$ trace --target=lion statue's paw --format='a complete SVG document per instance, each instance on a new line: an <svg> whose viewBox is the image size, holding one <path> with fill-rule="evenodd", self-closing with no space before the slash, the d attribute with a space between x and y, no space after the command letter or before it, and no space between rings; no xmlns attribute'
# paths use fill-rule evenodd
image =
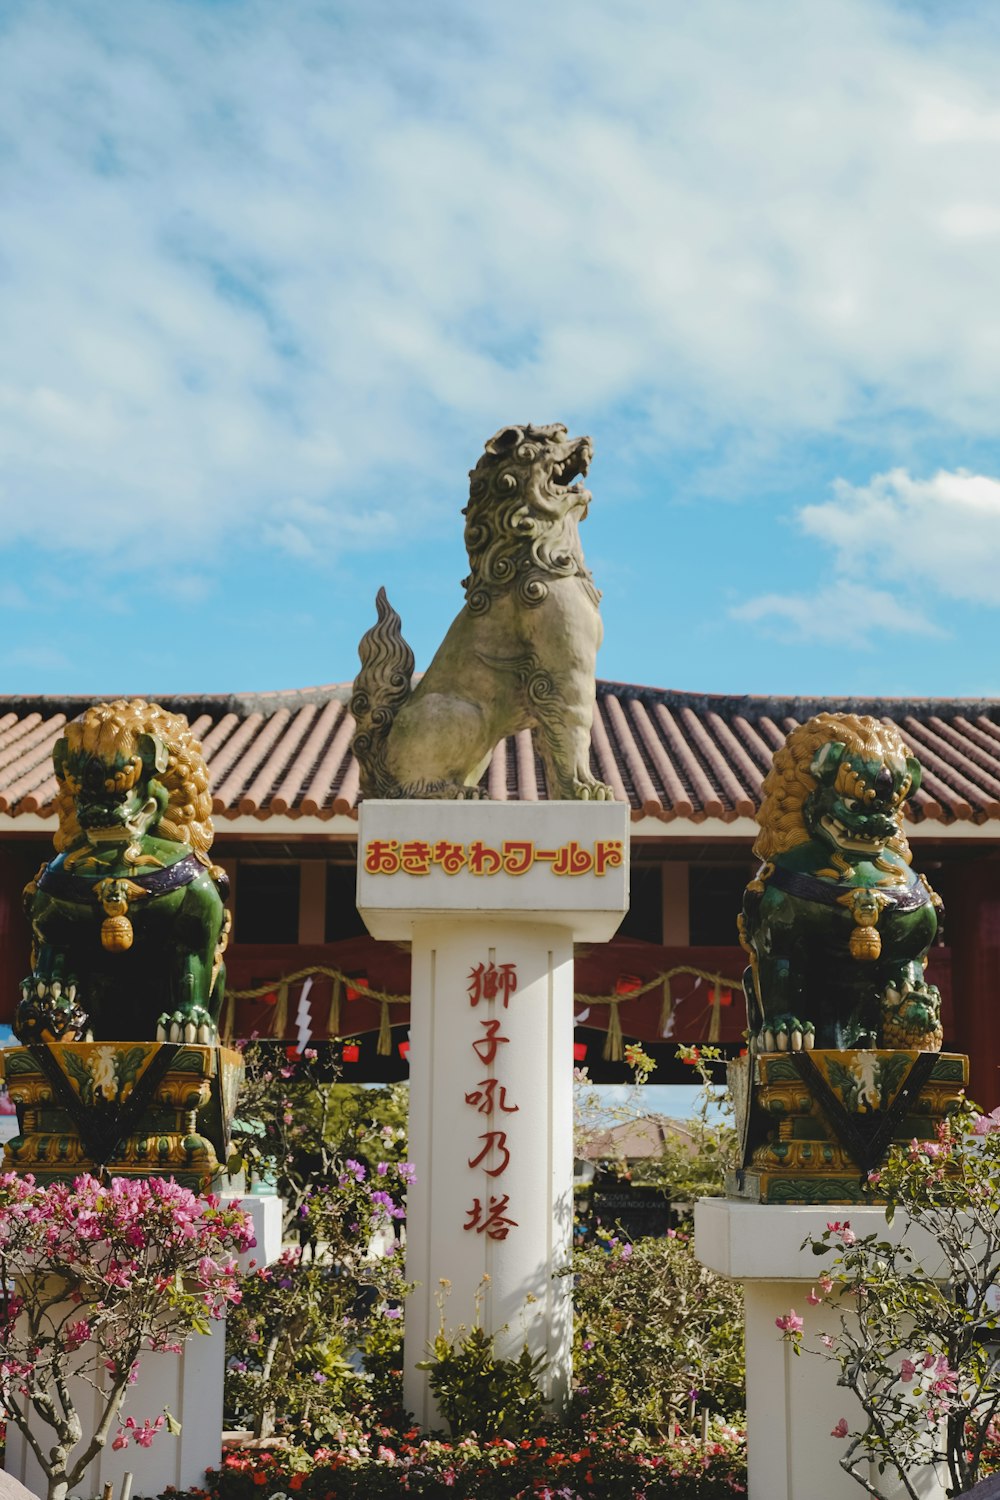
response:
<svg viewBox="0 0 1000 1500"><path fill-rule="evenodd" d="M36 1041L47 1042L88 1041L92 1039L87 1013L77 1000L77 984L73 981L64 982L58 978L47 979L34 975L21 982L21 1001L17 1009L13 1027L18 1038L26 1044Z"/></svg>
<svg viewBox="0 0 1000 1500"><path fill-rule="evenodd" d="M179 1010L161 1015L158 1021L156 1038L158 1042L180 1043L188 1045L213 1045L218 1039L217 1028L209 1013L201 1007L194 1007L191 1011Z"/></svg>
<svg viewBox="0 0 1000 1500"><path fill-rule="evenodd" d="M812 1051L815 1043L815 1025L810 1021L803 1022L793 1014L782 1014L767 1019L758 1039L760 1049L763 1053Z"/></svg>

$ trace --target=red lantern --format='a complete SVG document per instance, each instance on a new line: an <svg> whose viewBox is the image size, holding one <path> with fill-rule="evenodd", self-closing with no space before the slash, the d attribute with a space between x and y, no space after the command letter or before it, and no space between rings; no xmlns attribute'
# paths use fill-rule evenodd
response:
<svg viewBox="0 0 1000 1500"><path fill-rule="evenodd" d="M346 999L350 1002L358 1000L369 989L369 981L366 975L350 976L346 986Z"/></svg>
<svg viewBox="0 0 1000 1500"><path fill-rule="evenodd" d="M360 1046L356 1043L345 1043L342 1048L342 1060L346 1063L357 1063L360 1055Z"/></svg>
<svg viewBox="0 0 1000 1500"><path fill-rule="evenodd" d="M410 1044L409 1040L403 1040L398 1046L399 1055L404 1061L408 1060L410 1049Z"/></svg>
<svg viewBox="0 0 1000 1500"><path fill-rule="evenodd" d="M573 1048L573 1056L575 1064L584 1062L587 1056L588 1048L586 1043L574 1043Z"/></svg>
<svg viewBox="0 0 1000 1500"><path fill-rule="evenodd" d="M615 984L614 992L616 996L626 996L638 992L642 987L642 981L639 976L631 975L620 975Z"/></svg>

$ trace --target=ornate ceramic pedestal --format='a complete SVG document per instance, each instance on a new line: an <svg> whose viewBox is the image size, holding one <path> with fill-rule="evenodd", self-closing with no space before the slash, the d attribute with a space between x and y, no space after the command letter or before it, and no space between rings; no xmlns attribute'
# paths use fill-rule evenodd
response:
<svg viewBox="0 0 1000 1500"><path fill-rule="evenodd" d="M408 1195L406 1276L417 1285L407 1304L404 1399L423 1427L441 1426L424 1373L416 1368L443 1319L449 1331L478 1322L494 1335L498 1354L516 1357L525 1342L548 1361L543 1383L557 1408L569 1390L571 1338L569 1286L554 1274L568 1263L572 1231L573 942L610 940L628 906L628 809L620 804L365 801L360 813L358 907L373 937L412 943L410 1150L417 1178Z"/></svg>
<svg viewBox="0 0 1000 1500"><path fill-rule="evenodd" d="M723 1199L701 1199L695 1209L695 1243L698 1259L716 1273L743 1282L746 1314L746 1362L749 1483L748 1500L852 1500L861 1493L858 1484L838 1464L846 1444L830 1434L842 1416L855 1429L864 1416L851 1393L838 1386L839 1365L821 1356L818 1333L836 1327L837 1315L826 1308L810 1308L805 1298L824 1264L802 1241L822 1233L830 1214L814 1207L762 1205ZM874 1232L896 1243L906 1228L905 1215L898 1213L892 1225L887 1227L883 1208L859 1205L850 1211L850 1224L859 1237ZM805 1319L802 1354L796 1357L774 1323L792 1307ZM907 1241L931 1272L940 1262L940 1252L927 1235L910 1230ZM910 1476L922 1500L945 1500L945 1478L929 1471L917 1478ZM882 1500L905 1500L900 1482L873 1469L870 1478Z"/></svg>
<svg viewBox="0 0 1000 1500"><path fill-rule="evenodd" d="M906 1144L914 1137L933 1138L935 1126L958 1104L968 1080L968 1060L964 1055L887 1049L843 1051L817 1049L809 1052L780 1052L740 1058L729 1065L729 1084L743 1130L745 1168L726 1185L732 1195L765 1204L826 1204L871 1203L873 1194L865 1188L868 1173L877 1166L893 1143Z"/></svg>
<svg viewBox="0 0 1000 1500"><path fill-rule="evenodd" d="M105 1169L114 1176L169 1176L195 1191L205 1189L218 1177L227 1160L230 1124L243 1072L242 1055L230 1048L150 1042L71 1042L18 1047L0 1053L0 1073L19 1112L20 1133L5 1145L4 1169L32 1173L38 1181L69 1180L83 1172Z"/></svg>

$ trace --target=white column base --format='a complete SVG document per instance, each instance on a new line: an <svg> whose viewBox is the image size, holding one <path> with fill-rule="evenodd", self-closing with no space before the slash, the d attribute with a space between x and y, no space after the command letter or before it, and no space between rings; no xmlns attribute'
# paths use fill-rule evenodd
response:
<svg viewBox="0 0 1000 1500"><path fill-rule="evenodd" d="M133 1415L140 1425L148 1417L152 1422L166 1407L181 1424L181 1434L175 1438L162 1428L148 1450L130 1442L128 1447L115 1452L110 1445L118 1429L113 1427L106 1446L93 1461L72 1493L83 1496L98 1495L109 1482L117 1497L125 1472L134 1473L133 1493L139 1496L157 1495L170 1485L181 1491L203 1486L205 1470L220 1463L223 1420L225 1359L225 1320L214 1321L208 1334L191 1334L180 1355L147 1352L141 1356L138 1377L127 1396L124 1415ZM276 1196L224 1195L223 1202L238 1202L253 1218L257 1246L239 1257L244 1269L251 1258L260 1266L276 1258L281 1248L282 1203ZM45 1496L48 1484L34 1455L15 1423L8 1420L5 1470L38 1496ZM103 1402L87 1383L78 1379L70 1383L86 1434L93 1433ZM37 1431L43 1446L52 1439L50 1430L39 1424ZM80 1361L86 1360L88 1347L84 1345Z"/></svg>
<svg viewBox="0 0 1000 1500"><path fill-rule="evenodd" d="M898 1241L905 1227L905 1216L898 1214L892 1226L886 1226L884 1210L873 1206L826 1207L762 1205L723 1199L701 1199L695 1209L696 1252L700 1261L713 1271L743 1283L745 1304L748 1460L748 1500L854 1500L863 1491L839 1465L846 1443L830 1434L842 1416L853 1430L865 1420L854 1394L836 1384L840 1365L821 1356L818 1331L834 1331L840 1316L831 1310L810 1307L805 1299L827 1262L801 1246L806 1238L820 1235L830 1219L847 1219L859 1237L877 1231L882 1238ZM796 1356L774 1323L792 1307L805 1319L801 1354ZM907 1476L923 1500L945 1500L945 1476L929 1468L918 1477ZM873 1464L869 1477L883 1500L904 1500L905 1489L891 1470L880 1476ZM926 1267L938 1266L941 1252L929 1237L911 1232L909 1242Z"/></svg>

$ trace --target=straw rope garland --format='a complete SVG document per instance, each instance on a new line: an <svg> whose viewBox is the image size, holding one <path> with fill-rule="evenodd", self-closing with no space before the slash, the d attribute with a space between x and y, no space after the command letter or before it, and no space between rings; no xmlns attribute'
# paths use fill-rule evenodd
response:
<svg viewBox="0 0 1000 1500"><path fill-rule="evenodd" d="M719 1042L721 1031L721 993L723 989L742 990L742 980L735 980L715 972L688 965L678 965L653 977L625 995L594 996L576 992L574 998L576 1003L589 1006L606 1005L610 1006L608 1024L602 1056L605 1061L623 1061L624 1045L619 1011L620 1005L638 999L660 985L663 993L659 1025L660 1036L664 1035L673 1011L671 980L683 975L706 981L713 986L713 995L708 1042Z"/></svg>
<svg viewBox="0 0 1000 1500"><path fill-rule="evenodd" d="M285 1033L288 1021L288 1002L290 988L297 983L320 976L331 979L331 994L327 1025L328 1034L333 1038L340 1036L343 987L356 985L358 980L330 966L312 965L252 987L228 991L219 1031L225 1041L231 1040L234 1034L236 1000L254 1000L276 992L277 996L272 1031L272 1038L281 1038ZM377 1055L388 1056L392 1050L390 1005L409 1005L411 997L377 990L366 985L360 991L364 997L378 1003L381 1009L377 1048Z"/></svg>
<svg viewBox="0 0 1000 1500"><path fill-rule="evenodd" d="M640 998L658 986L663 987L659 1031L664 1036L673 1011L671 981L680 976L690 976L713 986L708 1042L718 1042L721 1034L721 994L723 989L740 991L743 981L689 965L678 965L660 973L628 993L598 996L574 992L574 1002L590 1007L608 1005L609 1014L602 1056L607 1061L623 1061L624 1043L619 1006ZM273 993L277 995L271 1036L278 1038L284 1035L288 1022L290 988L298 983L319 976L331 979L331 994L327 1024L328 1035L334 1039L341 1034L343 988L356 984L358 980L330 966L312 965L250 988L228 991L220 1031L224 1040L231 1040L234 1034L236 1000L254 1000ZM365 986L361 992L365 998L378 1003L381 1009L377 1046L377 1055L388 1056L392 1051L390 1005L410 1005L410 996L393 994Z"/></svg>

